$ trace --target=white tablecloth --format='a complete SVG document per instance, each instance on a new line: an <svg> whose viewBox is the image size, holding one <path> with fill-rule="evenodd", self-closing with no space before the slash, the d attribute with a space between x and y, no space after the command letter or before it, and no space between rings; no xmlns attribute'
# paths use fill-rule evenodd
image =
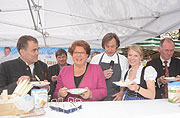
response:
<svg viewBox="0 0 180 118"><path fill-rule="evenodd" d="M45 107L46 114L41 116L35 117L38 118L97 118L95 117L104 118L179 118L180 116L180 104L174 103L169 103L167 99L158 99L156 100L144 100L124 101L110 101L86 102L82 102L82 107L84 108L80 110L72 113L68 114L63 113L54 111L47 107L46 109Z"/></svg>

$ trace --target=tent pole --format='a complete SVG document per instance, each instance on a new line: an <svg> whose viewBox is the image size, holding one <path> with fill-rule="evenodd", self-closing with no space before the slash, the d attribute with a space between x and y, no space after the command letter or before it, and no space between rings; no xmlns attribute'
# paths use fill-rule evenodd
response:
<svg viewBox="0 0 180 118"><path fill-rule="evenodd" d="M41 33L43 37L45 45L45 47L47 47L45 37L43 30L42 28L42 31L39 31L36 25L36 24L32 10L30 3L30 2L31 1L27 0L29 8L33 22L35 30ZM41 18L40 19L39 9L38 11L38 19L39 17L41 27L42 27ZM32 0L33 5L35 5L34 1Z"/></svg>
<svg viewBox="0 0 180 118"><path fill-rule="evenodd" d="M37 28L34 18L33 13L31 7L30 2L31 1L27 0L29 8L33 22L35 30L37 30Z"/></svg>

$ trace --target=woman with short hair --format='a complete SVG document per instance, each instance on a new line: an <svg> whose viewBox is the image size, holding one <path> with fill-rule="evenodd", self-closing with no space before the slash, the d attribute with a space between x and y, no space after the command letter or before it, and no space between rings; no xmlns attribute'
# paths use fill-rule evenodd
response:
<svg viewBox="0 0 180 118"><path fill-rule="evenodd" d="M99 65L91 64L87 63L87 60L90 54L91 49L88 43L82 40L78 40L80 41L75 41L69 49L68 51L72 56L74 63L73 65L67 66L62 69L57 79L57 83L56 88L54 95L55 98L59 98L60 97L64 98L64 101L68 101L70 98L75 100L77 98L81 100L82 101L97 101L102 99L106 97L107 95L107 90L106 86L105 79L103 72L100 66ZM72 94L66 91L75 88L82 88L86 91L80 94Z"/></svg>

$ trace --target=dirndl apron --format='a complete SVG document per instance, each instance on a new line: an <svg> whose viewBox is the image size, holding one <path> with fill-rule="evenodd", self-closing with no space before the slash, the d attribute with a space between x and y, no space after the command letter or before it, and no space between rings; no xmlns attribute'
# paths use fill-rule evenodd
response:
<svg viewBox="0 0 180 118"><path fill-rule="evenodd" d="M131 89L125 88L126 89L124 93L124 99L122 100L141 100L148 99L144 97L138 93L134 91L129 90ZM137 84L143 88L147 89L146 81L144 80L144 76L145 68L148 66L143 67L143 68L141 72L140 80L140 84ZM124 77L124 80L126 80L127 75L128 71L127 71Z"/></svg>

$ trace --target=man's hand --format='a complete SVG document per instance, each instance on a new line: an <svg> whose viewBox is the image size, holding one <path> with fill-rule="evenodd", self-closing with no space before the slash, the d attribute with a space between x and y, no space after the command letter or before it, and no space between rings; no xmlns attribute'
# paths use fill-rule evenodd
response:
<svg viewBox="0 0 180 118"><path fill-rule="evenodd" d="M28 81L30 81L30 77L28 76L21 76L16 83L19 84L19 82L24 80L28 79Z"/></svg>
<svg viewBox="0 0 180 118"><path fill-rule="evenodd" d="M106 79L108 79L112 76L113 72L113 70L111 69L107 69L109 70L104 70L104 75Z"/></svg>
<svg viewBox="0 0 180 118"><path fill-rule="evenodd" d="M124 93L124 91L121 91L115 94L111 96L116 98L113 99L113 101L117 101L122 100Z"/></svg>
<svg viewBox="0 0 180 118"><path fill-rule="evenodd" d="M56 82L57 80L57 76L55 75L51 77L52 82Z"/></svg>
<svg viewBox="0 0 180 118"><path fill-rule="evenodd" d="M161 76L161 77L157 79L158 82L162 84L167 84L169 82L163 78L165 78L165 76Z"/></svg>
<svg viewBox="0 0 180 118"><path fill-rule="evenodd" d="M50 86L48 85L44 86L38 88L42 89L43 88L48 90L49 91L50 90ZM44 82L48 82L48 80L44 80Z"/></svg>
<svg viewBox="0 0 180 118"><path fill-rule="evenodd" d="M180 79L180 75L178 75L175 77Z"/></svg>

